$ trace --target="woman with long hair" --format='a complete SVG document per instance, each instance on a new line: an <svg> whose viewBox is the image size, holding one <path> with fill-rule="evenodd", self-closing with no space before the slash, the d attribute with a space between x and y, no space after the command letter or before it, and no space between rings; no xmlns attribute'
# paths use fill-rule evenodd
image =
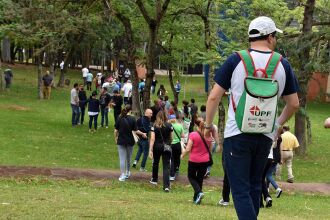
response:
<svg viewBox="0 0 330 220"><path fill-rule="evenodd" d="M118 146L119 157L120 161L120 166L121 174L118 181L124 181L130 177L130 170L132 153L135 142L132 131L144 138L147 138L146 134L138 130L137 127L136 121L134 117L130 115L132 109L130 105L126 105L123 109L118 119L115 124L115 139Z"/></svg>
<svg viewBox="0 0 330 220"><path fill-rule="evenodd" d="M204 196L202 189L204 176L207 170L208 164L210 160L211 140L212 139L204 137L204 122L202 118L198 118L194 121L197 128L197 131L190 133L186 149L183 150L181 157L181 159L189 152L190 152L188 164L188 178L194 190L193 200L196 205L200 204L202 199Z"/></svg>
<svg viewBox="0 0 330 220"><path fill-rule="evenodd" d="M171 150L172 133L173 129L171 124L167 122L167 117L165 111L161 111L157 113L156 120L151 128L150 139L149 147L150 145L149 156L153 161L152 170L152 178L150 181L151 184L157 185L158 179L158 173L160 157L162 157L163 169L163 189L166 193L170 191L170 179L169 181L170 169Z"/></svg>

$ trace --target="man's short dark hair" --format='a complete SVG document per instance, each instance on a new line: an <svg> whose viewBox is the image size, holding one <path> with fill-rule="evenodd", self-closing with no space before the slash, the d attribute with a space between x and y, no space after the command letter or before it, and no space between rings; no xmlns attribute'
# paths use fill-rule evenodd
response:
<svg viewBox="0 0 330 220"><path fill-rule="evenodd" d="M74 88L78 87L78 83L75 83L74 86Z"/></svg>
<svg viewBox="0 0 330 220"><path fill-rule="evenodd" d="M169 97L168 96L164 96L164 100L167 101L168 101Z"/></svg>
<svg viewBox="0 0 330 220"><path fill-rule="evenodd" d="M284 131L289 131L290 129L291 128L287 125L284 125L283 128Z"/></svg>
<svg viewBox="0 0 330 220"><path fill-rule="evenodd" d="M191 103L195 103L195 99L192 98L191 101Z"/></svg>
<svg viewBox="0 0 330 220"><path fill-rule="evenodd" d="M251 38L249 38L249 42L261 41L262 40L267 40L270 35L272 35L274 38L276 34L276 32L274 32L272 33L267 35ZM259 34L259 31L255 29L253 29L248 33L251 34Z"/></svg>
<svg viewBox="0 0 330 220"><path fill-rule="evenodd" d="M202 112L205 112L206 111L206 107L207 106L203 105L200 107L200 111Z"/></svg>

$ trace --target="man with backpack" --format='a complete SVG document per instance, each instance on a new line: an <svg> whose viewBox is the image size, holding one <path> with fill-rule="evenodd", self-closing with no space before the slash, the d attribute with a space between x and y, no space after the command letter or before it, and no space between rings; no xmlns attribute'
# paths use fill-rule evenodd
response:
<svg viewBox="0 0 330 220"><path fill-rule="evenodd" d="M239 219L257 219L259 211L262 175L273 140L277 137L277 133L285 122L292 116L299 107L299 102L297 94L298 88L297 80L288 61L279 54L274 51L276 44L276 34L283 32L277 29L273 20L267 17L262 16L251 21L248 32L250 45L250 49L237 52L232 54L219 69L216 70L214 79L216 83L213 88L208 98L206 110L205 135L206 137L210 136L210 132L213 127L212 123L219 103L226 90L231 90L231 94L228 112L228 117L224 134L223 152L225 167L232 192L235 208ZM276 119L277 103L279 97L282 97L286 104L280 116Z"/></svg>

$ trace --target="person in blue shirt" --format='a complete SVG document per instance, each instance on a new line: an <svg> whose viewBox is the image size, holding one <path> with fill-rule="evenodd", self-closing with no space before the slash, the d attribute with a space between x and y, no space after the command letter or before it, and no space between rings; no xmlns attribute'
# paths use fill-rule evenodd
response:
<svg viewBox="0 0 330 220"><path fill-rule="evenodd" d="M138 87L138 88L140 96L140 102L144 101L143 100L143 93L145 86L145 80L143 79L139 82Z"/></svg>

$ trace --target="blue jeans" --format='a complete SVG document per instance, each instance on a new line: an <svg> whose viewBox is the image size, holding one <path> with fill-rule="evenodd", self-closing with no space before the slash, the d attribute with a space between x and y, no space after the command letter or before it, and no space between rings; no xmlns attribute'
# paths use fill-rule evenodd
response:
<svg viewBox="0 0 330 220"><path fill-rule="evenodd" d="M136 161L140 161L139 160L143 152L143 158L141 164L141 168L145 168L147 159L148 158L149 150L149 143L148 139L144 140L140 139L137 144L138 144L138 149L135 159Z"/></svg>
<svg viewBox="0 0 330 220"><path fill-rule="evenodd" d="M72 114L72 125L74 126L78 124L79 120L80 112L79 107L80 106L71 104Z"/></svg>
<svg viewBox="0 0 330 220"><path fill-rule="evenodd" d="M226 172L228 176L235 208L239 219L253 220L257 218L259 211L262 175L265 167L272 143L272 139L260 134L255 135L249 134L241 134L224 139L224 159Z"/></svg>
<svg viewBox="0 0 330 220"><path fill-rule="evenodd" d="M268 170L266 174L267 187L268 186L269 188L269 183L271 183L274 188L277 189L278 187L277 183L276 182L273 177L273 175L276 171L276 169L277 163L274 163L274 161Z"/></svg>
<svg viewBox="0 0 330 220"><path fill-rule="evenodd" d="M97 124L98 114L96 115L91 116L93 115L89 115L89 129L93 128L92 127L93 122L94 120L94 129L97 130Z"/></svg>
<svg viewBox="0 0 330 220"><path fill-rule="evenodd" d="M104 120L105 122L105 126L108 126L108 116L109 108L101 108L101 125L103 128L104 124Z"/></svg>

